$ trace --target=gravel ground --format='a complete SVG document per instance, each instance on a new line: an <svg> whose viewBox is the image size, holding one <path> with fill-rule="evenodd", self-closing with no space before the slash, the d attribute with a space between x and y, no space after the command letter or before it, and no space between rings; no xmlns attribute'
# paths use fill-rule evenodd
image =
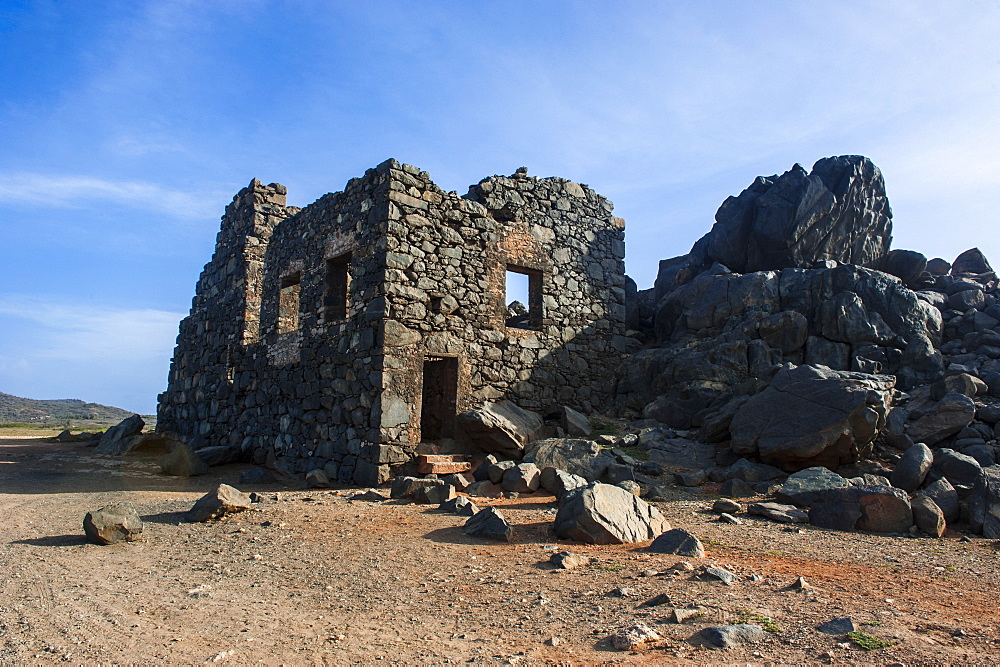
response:
<svg viewBox="0 0 1000 667"><path fill-rule="evenodd" d="M740 514L743 525L721 524L709 511L713 498L681 492L660 506L674 527L688 528L703 540L708 555L687 562L725 567L742 578L731 586L693 579L692 573L664 574L681 558L645 553L641 545L590 546L557 540L551 531L555 499L543 494L476 503L499 505L518 531L513 544L489 543L464 536L461 519L409 503L350 501L350 490L306 490L275 485L240 488L266 497L257 509L205 524L184 524L181 517L197 498L219 483L235 484L246 466L228 466L187 481L159 475L151 457L106 458L81 445L14 439L0 441L0 511L6 529L0 552L0 663L372 663L593 664L597 663L746 664L948 663L995 664L1000 661L1000 548L991 540L960 541L957 532L942 539L876 536L783 526ZM85 512L125 499L133 503L146 523L142 541L103 547L84 542L81 524ZM759 623L771 630L760 642L724 650L701 646L699 631L708 626L738 622ZM816 631L818 623L848 615L861 631L894 644L868 653L849 639ZM608 636L637 621L652 627L663 638L631 653L614 650ZM568 571L554 570L546 562L554 551L569 549L595 559L593 564ZM682 624L671 623L671 609L698 606L702 614ZM664 592L670 603L651 607L639 605ZM801 575L808 587L791 587Z"/></svg>

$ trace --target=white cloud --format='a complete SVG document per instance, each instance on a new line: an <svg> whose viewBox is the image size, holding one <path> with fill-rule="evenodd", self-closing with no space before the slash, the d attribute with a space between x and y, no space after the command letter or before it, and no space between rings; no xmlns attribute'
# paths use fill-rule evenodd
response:
<svg viewBox="0 0 1000 667"><path fill-rule="evenodd" d="M148 413L155 410L156 394L165 388L169 362L178 329L178 322L185 314L153 309L133 309L85 305L26 295L0 296L0 323L21 320L13 329L20 334L17 339L7 341L0 359L0 391L35 398L79 398Z"/></svg>
<svg viewBox="0 0 1000 667"><path fill-rule="evenodd" d="M178 217L196 219L210 219L218 215L218 197L187 191L169 189L153 183L138 181L113 181L85 175L23 173L0 173L0 203L38 205L77 208L81 208L104 202L164 213Z"/></svg>

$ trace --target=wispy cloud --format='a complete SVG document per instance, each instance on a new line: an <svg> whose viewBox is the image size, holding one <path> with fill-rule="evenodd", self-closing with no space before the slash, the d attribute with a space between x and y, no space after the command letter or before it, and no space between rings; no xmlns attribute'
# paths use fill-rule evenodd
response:
<svg viewBox="0 0 1000 667"><path fill-rule="evenodd" d="M182 313L143 308L132 309L95 305L84 305L27 295L0 296L0 326L18 333L12 340L7 340L0 354L0 391L35 398L80 398L131 409L145 414L154 411L157 393L165 387L170 355Z"/></svg>
<svg viewBox="0 0 1000 667"><path fill-rule="evenodd" d="M152 183L140 181L114 181L87 175L22 173L0 173L0 203L38 205L72 208L82 208L102 202L107 202L145 210L155 211L189 219L210 219L218 215L218 197L189 191L171 189Z"/></svg>

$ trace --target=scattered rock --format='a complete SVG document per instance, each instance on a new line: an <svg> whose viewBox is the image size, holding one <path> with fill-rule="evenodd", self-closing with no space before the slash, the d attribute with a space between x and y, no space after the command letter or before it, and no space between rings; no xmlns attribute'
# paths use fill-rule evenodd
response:
<svg viewBox="0 0 1000 667"><path fill-rule="evenodd" d="M642 497L642 487L638 482L631 480L623 480L615 485L638 497Z"/></svg>
<svg viewBox="0 0 1000 667"><path fill-rule="evenodd" d="M975 404L971 398L959 393L950 393L945 395L925 414L915 421L908 424L905 429L905 433L915 442L922 442L930 446L934 445L957 433L970 424L975 417Z"/></svg>
<svg viewBox="0 0 1000 667"><path fill-rule="evenodd" d="M98 510L87 513L83 521L83 529L89 541L96 544L105 545L126 541L131 542L140 539L143 529L143 523L133 505L129 502L121 502L104 507Z"/></svg>
<svg viewBox="0 0 1000 667"><path fill-rule="evenodd" d="M720 513L718 520L721 523L725 523L733 525L741 525L744 523L739 519L731 514L725 513Z"/></svg>
<svg viewBox="0 0 1000 667"><path fill-rule="evenodd" d="M699 607L692 608L675 608L671 610L670 620L674 623L681 624L689 620L695 619L705 615L706 611L705 608Z"/></svg>
<svg viewBox="0 0 1000 667"><path fill-rule="evenodd" d="M942 448L936 451L931 471L936 477L942 477L946 479L955 487L969 489L975 485L982 476L982 468L978 461L971 457L948 448Z"/></svg>
<svg viewBox="0 0 1000 667"><path fill-rule="evenodd" d="M857 629L853 621L850 617L836 617L817 626L817 630L826 634L835 635L845 635Z"/></svg>
<svg viewBox="0 0 1000 667"><path fill-rule="evenodd" d="M472 483L465 491L469 496L480 497L495 498L500 497L503 493L503 489L500 485L495 484L488 480Z"/></svg>
<svg viewBox="0 0 1000 667"><path fill-rule="evenodd" d="M733 500L727 498L723 498L715 501L712 507L712 511L718 513L738 513L743 511L743 508L741 504Z"/></svg>
<svg viewBox="0 0 1000 667"><path fill-rule="evenodd" d="M562 551L554 554L549 558L549 562L558 568L569 570L585 565L590 564L593 560L589 557L568 551Z"/></svg>
<svg viewBox="0 0 1000 667"><path fill-rule="evenodd" d="M418 504L432 504L439 505L456 497L456 492L455 487L443 483L431 486L424 486L417 489L413 496L414 501Z"/></svg>
<svg viewBox="0 0 1000 667"><path fill-rule="evenodd" d="M146 424L138 414L135 414L104 432L95 450L98 453L112 455L122 455L132 450L138 442L138 437Z"/></svg>
<svg viewBox="0 0 1000 667"><path fill-rule="evenodd" d="M181 477L188 477L206 474L210 471L208 464L202 460L196 451L186 443L176 442L170 452L160 457L157 462L163 474Z"/></svg>
<svg viewBox="0 0 1000 667"><path fill-rule="evenodd" d="M560 415L560 425L568 436L575 438L580 437L585 438L591 436L592 430L588 419L586 416L567 406L561 406Z"/></svg>
<svg viewBox="0 0 1000 667"><path fill-rule="evenodd" d="M551 493L559 500L565 493L574 489L586 486L588 483L586 479L582 477L551 466L542 469L540 477L540 487Z"/></svg>
<svg viewBox="0 0 1000 667"><path fill-rule="evenodd" d="M930 536L938 538L943 536L946 528L946 522L944 514L940 507L931 499L924 495L916 495L910 502L913 514L914 523L917 528Z"/></svg>
<svg viewBox="0 0 1000 667"><path fill-rule="evenodd" d="M969 498L969 522L971 529L987 538L994 539L1000 538L1000 466L992 466L983 470L983 474L975 485Z"/></svg>
<svg viewBox="0 0 1000 667"><path fill-rule="evenodd" d="M415 496L418 490L425 487L436 486L445 484L442 479L422 478L410 476L402 476L394 479L390 491L390 497L394 499L400 499L411 498Z"/></svg>
<svg viewBox="0 0 1000 667"><path fill-rule="evenodd" d="M730 585L740 579L739 576L723 568L706 566L702 566L699 578L708 581L719 581L726 585Z"/></svg>
<svg viewBox="0 0 1000 667"><path fill-rule="evenodd" d="M193 523L206 521L220 518L225 515L249 509L253 506L248 495L231 486L221 483L217 488L200 498L185 516L185 521Z"/></svg>
<svg viewBox="0 0 1000 667"><path fill-rule="evenodd" d="M726 496L732 498L750 498L757 495L755 489L742 480L737 478L733 478L724 482L719 489L719 495Z"/></svg>
<svg viewBox="0 0 1000 667"><path fill-rule="evenodd" d="M616 650L627 651L635 650L650 642L662 641L662 637L648 626L642 623L637 623L623 629L611 637L611 643Z"/></svg>
<svg viewBox="0 0 1000 667"><path fill-rule="evenodd" d="M540 469L551 467L582 477L589 482L596 481L604 475L609 465L615 462L613 457L594 442L589 440L560 438L552 438L531 443L524 455L524 462L533 463Z"/></svg>
<svg viewBox="0 0 1000 667"><path fill-rule="evenodd" d="M639 542L651 539L671 528L659 510L619 487L594 482L586 487L572 491L562 497L555 521L556 533L561 537L594 544L614 544Z"/></svg>
<svg viewBox="0 0 1000 667"><path fill-rule="evenodd" d="M671 554L700 558L704 557L705 553L703 545L698 538L685 529L677 528L666 532L658 536L646 550L656 553Z"/></svg>
<svg viewBox="0 0 1000 667"><path fill-rule="evenodd" d="M474 503L464 496L457 496L441 503L438 508L439 511L447 512L462 516L473 516L480 510Z"/></svg>
<svg viewBox="0 0 1000 667"><path fill-rule="evenodd" d="M314 469L306 474L305 481L308 488L329 488L330 484L330 481L325 472L320 469Z"/></svg>
<svg viewBox="0 0 1000 667"><path fill-rule="evenodd" d="M654 607L672 603L669 595L665 593L661 593L646 601L639 605L641 607Z"/></svg>
<svg viewBox="0 0 1000 667"><path fill-rule="evenodd" d="M951 483L945 478L941 478L925 487L922 494L932 500L941 510L946 521L950 523L959 519L960 513L960 501L957 491Z"/></svg>
<svg viewBox="0 0 1000 667"><path fill-rule="evenodd" d="M804 511L792 505L783 504L771 502L762 502L758 503L751 503L747 509L748 513L782 523L807 523L809 520L809 515Z"/></svg>
<svg viewBox="0 0 1000 667"><path fill-rule="evenodd" d="M505 490L520 493L532 493L538 490L540 483L540 469L533 463L523 463L510 468L504 472L501 485Z"/></svg>
<svg viewBox="0 0 1000 667"><path fill-rule="evenodd" d="M701 631L700 635L711 647L722 649L729 648L747 643L753 643L761 640L766 636L766 632L761 626L753 624L737 624L733 625L708 627Z"/></svg>
<svg viewBox="0 0 1000 667"><path fill-rule="evenodd" d="M467 535L499 541L509 542L513 540L514 530L500 511L494 507L489 507L476 513L465 523L464 531Z"/></svg>

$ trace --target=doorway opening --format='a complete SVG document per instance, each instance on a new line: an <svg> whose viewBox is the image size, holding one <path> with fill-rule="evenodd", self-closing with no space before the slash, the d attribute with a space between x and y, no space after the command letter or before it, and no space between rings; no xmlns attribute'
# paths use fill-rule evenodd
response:
<svg viewBox="0 0 1000 667"><path fill-rule="evenodd" d="M455 420L457 412L458 372L458 357L426 356L423 363L423 377L420 434L420 442L433 442L454 436Z"/></svg>

